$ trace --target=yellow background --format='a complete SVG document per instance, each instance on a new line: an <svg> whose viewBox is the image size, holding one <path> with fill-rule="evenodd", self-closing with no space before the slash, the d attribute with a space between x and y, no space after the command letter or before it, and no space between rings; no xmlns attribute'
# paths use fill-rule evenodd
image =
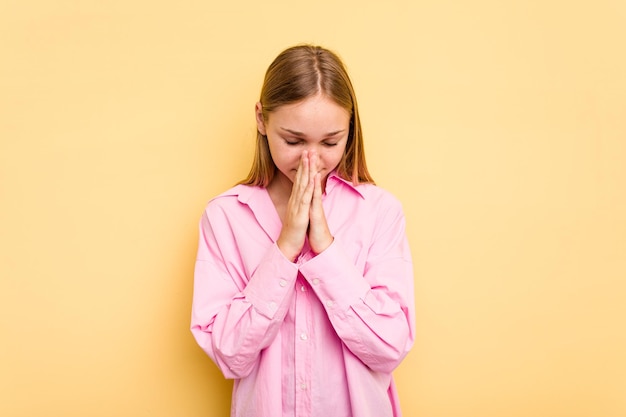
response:
<svg viewBox="0 0 626 417"><path fill-rule="evenodd" d="M626 3L618 0L570 1L448 1L294 1L0 0L0 416L178 417L227 416L231 385L197 346L188 330L197 223L206 201L247 174L255 132L253 112L265 69L280 50L300 42L319 43L339 52L349 67L360 100L369 164L376 181L403 200L416 269L417 337L415 348L396 372L404 413L410 417L626 417Z"/></svg>

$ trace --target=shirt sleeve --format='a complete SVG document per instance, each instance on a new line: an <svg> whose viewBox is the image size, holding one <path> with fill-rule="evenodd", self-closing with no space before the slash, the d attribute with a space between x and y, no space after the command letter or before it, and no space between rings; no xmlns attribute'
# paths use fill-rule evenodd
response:
<svg viewBox="0 0 626 417"><path fill-rule="evenodd" d="M275 244L269 244L261 262L250 277L245 277L237 260L241 258L239 251L243 250L236 241L223 210L207 208L200 222L198 253L195 266L192 310L191 331L199 345L214 361L226 378L241 378L250 374L257 364L261 350L268 346L276 336L287 312L294 290L294 285L297 275L297 267L286 259Z"/></svg>
<svg viewBox="0 0 626 417"><path fill-rule="evenodd" d="M410 252L405 232L405 219L399 202L378 216L375 236L369 249L364 272L360 272L343 249L343 242L337 239L323 252L300 266L300 270L324 305L329 318L336 332L350 351L373 371L390 372L397 367L413 345L415 337L413 270Z"/></svg>

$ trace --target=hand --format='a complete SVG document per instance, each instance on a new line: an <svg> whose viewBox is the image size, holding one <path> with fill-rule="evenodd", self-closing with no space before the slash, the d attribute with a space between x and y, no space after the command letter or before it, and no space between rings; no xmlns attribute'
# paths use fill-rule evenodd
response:
<svg viewBox="0 0 626 417"><path fill-rule="evenodd" d="M311 248L316 254L322 252L332 243L333 239L328 227L322 204L322 195L321 176L319 172L319 159L317 154L304 151L294 181L286 212L282 230L277 241L278 246L288 259L294 261L301 252L308 232L308 237Z"/></svg>
<svg viewBox="0 0 626 417"><path fill-rule="evenodd" d="M314 173L313 180L314 185L309 217L310 220L308 236L311 249L317 254L325 250L333 241L333 237L329 230L322 203L322 194L321 175L319 172L319 157L314 153L310 158L310 165Z"/></svg>
<svg viewBox="0 0 626 417"><path fill-rule="evenodd" d="M311 168L308 152L304 151L302 156L296 173L286 211L282 229L277 242L278 247L288 259L294 261L301 252L303 247L309 225L309 216L314 188L314 175Z"/></svg>

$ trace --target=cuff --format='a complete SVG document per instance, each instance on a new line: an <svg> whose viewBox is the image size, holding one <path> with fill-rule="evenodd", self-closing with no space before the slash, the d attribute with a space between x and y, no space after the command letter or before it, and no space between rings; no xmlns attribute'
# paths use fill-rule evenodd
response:
<svg viewBox="0 0 626 417"><path fill-rule="evenodd" d="M300 266L300 271L311 286L327 310L341 315L360 300L364 299L371 288L369 284L350 259L339 242L335 239L332 244L324 251Z"/></svg>
<svg viewBox="0 0 626 417"><path fill-rule="evenodd" d="M294 291L298 270L296 265L291 262L286 258L274 243L268 250L263 258L264 260L254 272L243 292L246 298L260 314L272 320L278 311L288 308L290 297Z"/></svg>

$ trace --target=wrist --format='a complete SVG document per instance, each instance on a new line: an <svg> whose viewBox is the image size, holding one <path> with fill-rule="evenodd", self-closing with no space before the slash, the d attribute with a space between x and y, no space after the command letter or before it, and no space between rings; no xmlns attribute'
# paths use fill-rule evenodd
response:
<svg viewBox="0 0 626 417"><path fill-rule="evenodd" d="M328 237L323 239L313 246L313 244L311 248L315 254L317 254L321 253L327 249L334 241L334 237L332 235L328 235Z"/></svg>
<svg viewBox="0 0 626 417"><path fill-rule="evenodd" d="M281 252L289 261L293 263L297 258L301 251L301 248L297 249L292 246L291 246L280 239L276 240L276 244L278 248Z"/></svg>

